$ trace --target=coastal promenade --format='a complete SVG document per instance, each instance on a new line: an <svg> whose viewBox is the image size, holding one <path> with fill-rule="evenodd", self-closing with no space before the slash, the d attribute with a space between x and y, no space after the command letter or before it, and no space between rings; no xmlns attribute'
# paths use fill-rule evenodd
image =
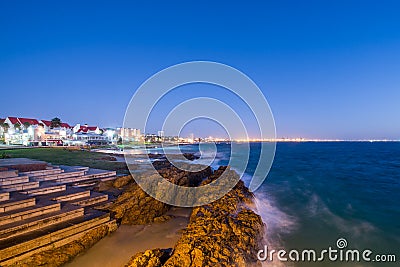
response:
<svg viewBox="0 0 400 267"><path fill-rule="evenodd" d="M18 261L37 253L62 246L80 238L89 231L105 225L116 226L115 220L111 219L109 213L98 209L99 205L105 205L109 200L107 195L92 191L90 187L101 181L112 180L116 178L116 172L77 166L54 166L43 161L34 160L23 158L14 158L10 159L0 159L0 266L12 265Z"/></svg>

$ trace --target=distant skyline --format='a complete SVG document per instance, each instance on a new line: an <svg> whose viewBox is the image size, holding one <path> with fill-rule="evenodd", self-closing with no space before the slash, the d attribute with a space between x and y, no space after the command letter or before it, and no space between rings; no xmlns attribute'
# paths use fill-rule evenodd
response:
<svg viewBox="0 0 400 267"><path fill-rule="evenodd" d="M71 124L85 123L108 127L121 126L126 108L134 92L147 78L166 67L187 61L204 60L220 62L239 69L255 81L267 98L274 115L278 137L295 137L327 139L400 139L399 107L400 91L400 18L398 14L400 2L396 1L275 1L238 5L232 2L147 2L65 1L1 1L0 6L0 28L2 35L0 45L0 84L1 100L0 117L13 116L47 119L58 117ZM250 132L255 126L247 107L224 89L206 85L195 84L178 89L160 103L158 113L166 112L179 102L192 97L203 96L214 97L233 105L249 124ZM216 136L224 132L211 122L199 121L187 126L183 133L197 132L201 136ZM155 116L151 131L156 133L160 123Z"/></svg>

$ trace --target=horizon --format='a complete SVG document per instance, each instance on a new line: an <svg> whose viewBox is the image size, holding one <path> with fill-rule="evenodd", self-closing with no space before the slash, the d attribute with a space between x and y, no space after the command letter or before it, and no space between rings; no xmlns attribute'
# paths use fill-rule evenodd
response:
<svg viewBox="0 0 400 267"><path fill-rule="evenodd" d="M180 135L177 137L184 138L189 138L191 134L194 138L211 139L217 140L216 142L232 141L237 142L400 142L400 138L395 139L383 138L379 139L369 138L347 139L331 138L312 138L297 136L299 137L276 136L278 137L270 139L268 138L264 139L254 138L250 137L246 139L240 138L229 138L229 137L205 135L200 136L192 132L185 135ZM61 120L62 123L68 123L72 127L78 124L82 125L95 126L99 127L101 129L105 129L109 128L113 129L122 128L122 126L104 127L97 124L89 125L85 123L76 123L72 124L66 121ZM35 118L27 116L0 116L0 120L9 117L36 119L39 121L44 120L51 120L55 118L49 118L45 119ZM157 132L152 133L149 132L141 134L148 135L153 135ZM166 135L164 136L172 137L172 135Z"/></svg>
<svg viewBox="0 0 400 267"><path fill-rule="evenodd" d="M278 137L315 139L374 140L398 140L400 136L400 124L396 123L400 114L398 106L400 78L396 69L400 69L400 19L397 13L400 3L393 1L378 4L340 1L333 4L314 1L312 5L292 2L290 10L285 3L256 3L249 7L226 2L203 4L187 3L173 7L161 2L156 5L123 3L117 5L94 2L49 2L42 6L30 1L22 5L14 2L1 2L3 14L0 18L3 40L0 44L0 82L3 100L0 117L12 116L45 119L56 117L71 124L84 123L108 127L122 126L125 110L136 89L148 78L166 67L191 60L209 60L231 65L248 75L261 89L268 101L274 115ZM160 114L188 98L210 96L233 105L249 124L251 132L255 127L248 109L237 99L216 86L195 84L175 89L159 107ZM205 120L187 126L182 133L198 132L199 136L221 135L224 131ZM159 128L157 117L149 129L156 133ZM190 10L198 10L198 16L193 16Z"/></svg>

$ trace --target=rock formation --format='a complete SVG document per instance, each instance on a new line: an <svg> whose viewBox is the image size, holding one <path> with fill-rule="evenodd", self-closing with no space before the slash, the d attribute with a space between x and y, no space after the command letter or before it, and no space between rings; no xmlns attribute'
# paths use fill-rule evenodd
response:
<svg viewBox="0 0 400 267"><path fill-rule="evenodd" d="M109 209L113 213L115 218L119 219L122 224L145 224L153 222L161 222L166 220L165 216L161 217L170 209L170 206L155 199L146 193L135 183L133 179L129 179L129 175L125 177L120 178L113 183L113 187L126 187L124 191L115 201ZM184 171L177 168L168 163L160 163L157 165L159 174L170 182L182 186L196 186L203 180L211 175L212 171L210 167L205 168L203 171L196 172ZM138 174L143 176L147 179L151 180L154 172Z"/></svg>
<svg viewBox="0 0 400 267"><path fill-rule="evenodd" d="M264 225L260 216L255 213L252 209L253 204L253 197L241 180L237 184L230 192L220 199L209 204L194 208L191 215L189 224L183 232L181 237L170 254L163 250L150 250L134 255L126 266L132 267L145 266L140 264L148 263L152 266L162 266L166 267L181 266L261 266L256 257L257 252L260 248L264 229ZM218 178L225 169L222 167L202 183L208 183ZM238 175L233 171L227 169L228 175L234 176Z"/></svg>
<svg viewBox="0 0 400 267"><path fill-rule="evenodd" d="M148 267L161 267L170 256L172 250L170 249L155 249L153 250L147 250L144 252L140 252L136 254L131 259L126 266Z"/></svg>
<svg viewBox="0 0 400 267"><path fill-rule="evenodd" d="M161 216L168 211L170 207L166 204L158 201L153 198L145 193L136 183L131 183L128 187L116 200L110 208L110 210L114 215L115 218L119 219L122 224L147 224L153 222L155 218Z"/></svg>

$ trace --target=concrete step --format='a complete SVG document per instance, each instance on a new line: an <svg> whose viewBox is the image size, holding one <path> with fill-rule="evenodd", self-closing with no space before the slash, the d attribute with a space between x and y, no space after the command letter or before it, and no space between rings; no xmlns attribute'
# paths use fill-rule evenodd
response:
<svg viewBox="0 0 400 267"><path fill-rule="evenodd" d="M63 202L70 201L87 197L90 197L90 190L85 190L87 191L82 191L70 194L63 195L56 197L52 198L52 200L59 202Z"/></svg>
<svg viewBox="0 0 400 267"><path fill-rule="evenodd" d="M100 178L100 181L104 181L102 182L107 181L114 180L118 177L116 176L112 176L110 177Z"/></svg>
<svg viewBox="0 0 400 267"><path fill-rule="evenodd" d="M54 180L54 182L56 182L62 184L67 184L76 182L83 181L87 180L87 178L85 178L82 176L78 176L74 177L62 178Z"/></svg>
<svg viewBox="0 0 400 267"><path fill-rule="evenodd" d="M72 183L72 186L76 188L82 188L96 185L96 183L98 183L100 181L104 182L105 181L115 180L118 177L116 176L113 176L109 177L94 179L87 179L79 181L77 181L74 183Z"/></svg>
<svg viewBox="0 0 400 267"><path fill-rule="evenodd" d="M79 177L74 177L62 179L58 179L54 181L56 182L59 183L74 183L86 181L91 181L95 182L100 180L101 179L94 178L90 176L91 177L85 176L81 176Z"/></svg>
<svg viewBox="0 0 400 267"><path fill-rule="evenodd" d="M10 193L8 192L0 192L0 202L3 201L9 200L10 196Z"/></svg>
<svg viewBox="0 0 400 267"><path fill-rule="evenodd" d="M19 174L24 175L28 175L30 177L35 177L47 175L51 175L58 174L63 172L65 171L60 168L55 168L51 167L43 170L32 171L26 172L22 172Z"/></svg>
<svg viewBox="0 0 400 267"><path fill-rule="evenodd" d="M0 214L0 226L6 224L8 224L14 222L23 220L34 217L53 212L60 210L61 206L60 202L54 204L43 206L39 206L41 207L36 206L24 208L17 211L13 211Z"/></svg>
<svg viewBox="0 0 400 267"><path fill-rule="evenodd" d="M57 185L53 186L50 186L27 190L21 192L19 193L30 195L32 196L49 194L51 193L65 191L66 189L66 185Z"/></svg>
<svg viewBox="0 0 400 267"><path fill-rule="evenodd" d="M41 161L24 158L10 158L6 159L0 159L0 167L5 167L11 169L18 170L22 172L28 171L39 170L45 169L48 165L48 163Z"/></svg>
<svg viewBox="0 0 400 267"><path fill-rule="evenodd" d="M116 178L115 174L114 176L111 175L110 177L110 173L106 173L108 174L96 174L86 175L79 177L74 177L63 179L59 179L55 180L56 182L61 183L71 183L90 182L90 183L95 182L109 180L115 179Z"/></svg>
<svg viewBox="0 0 400 267"><path fill-rule="evenodd" d="M75 166L71 168L74 168L72 169L78 170L82 170L86 172L89 171L90 168L85 166ZM64 168L66 167L65 165Z"/></svg>
<svg viewBox="0 0 400 267"><path fill-rule="evenodd" d="M59 173L58 174L44 175L40 176L32 177L33 180L38 181L49 181L60 180L75 177L79 177L84 175L86 171L80 170L77 171L71 171Z"/></svg>
<svg viewBox="0 0 400 267"><path fill-rule="evenodd" d="M104 224L115 223L114 221L110 221L109 214L105 214L101 215L86 215L83 217L75 219L67 223L63 223L38 231L34 231L16 238L9 239L7 243L0 244L0 265L7 265L12 264L18 260L46 250L64 245L78 239L79 238L89 231Z"/></svg>
<svg viewBox="0 0 400 267"><path fill-rule="evenodd" d="M18 176L18 171L16 170L2 170L4 171L0 171L0 179L5 178L15 177Z"/></svg>
<svg viewBox="0 0 400 267"><path fill-rule="evenodd" d="M67 211L61 210L47 214L42 215L32 218L27 219L20 221L0 226L0 242L4 242L6 239L18 236L28 232L36 230L60 223L80 217L84 215L84 208L77 208L79 209L74 209Z"/></svg>
<svg viewBox="0 0 400 267"><path fill-rule="evenodd" d="M87 173L87 174L83 176L88 179L96 179L109 177L116 176L116 171L101 171L91 170L91 171Z"/></svg>
<svg viewBox="0 0 400 267"><path fill-rule="evenodd" d="M116 176L112 177L110 177L95 179L89 179L85 180L77 181L76 182L71 184L73 188L82 188L82 189L86 187L91 187L95 185L100 181L104 181L115 180L116 178Z"/></svg>
<svg viewBox="0 0 400 267"><path fill-rule="evenodd" d="M29 182L25 183L21 183L17 184L5 185L0 186L1 190L7 192L20 191L34 188L38 188L39 186L39 182Z"/></svg>
<svg viewBox="0 0 400 267"><path fill-rule="evenodd" d="M72 203L70 204L82 207L90 206L93 205L107 201L108 201L108 195L104 194L93 194L93 192L91 196Z"/></svg>
<svg viewBox="0 0 400 267"><path fill-rule="evenodd" d="M36 202L35 198L26 198L28 199L16 200L9 200L1 203L0 206L0 213L2 213L10 211L24 208L33 206L37 203Z"/></svg>
<svg viewBox="0 0 400 267"><path fill-rule="evenodd" d="M29 177L26 175L23 175L19 176L4 178L0 178L0 186L6 185L10 185L14 184L23 183L29 182Z"/></svg>

